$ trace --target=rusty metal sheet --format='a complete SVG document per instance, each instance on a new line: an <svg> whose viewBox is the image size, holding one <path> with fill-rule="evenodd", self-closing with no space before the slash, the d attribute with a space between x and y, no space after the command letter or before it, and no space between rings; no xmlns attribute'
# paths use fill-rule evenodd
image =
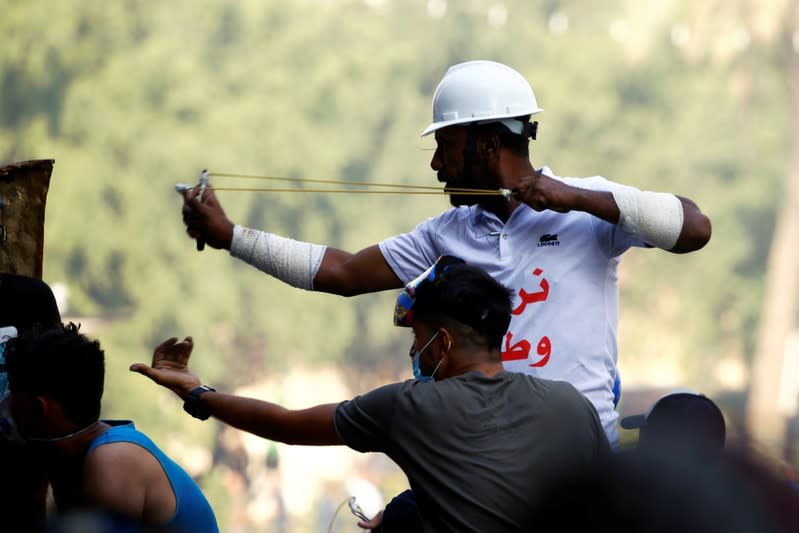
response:
<svg viewBox="0 0 799 533"><path fill-rule="evenodd" d="M43 269L45 204L54 162L53 158L18 162L0 166L0 271L41 278Z"/></svg>

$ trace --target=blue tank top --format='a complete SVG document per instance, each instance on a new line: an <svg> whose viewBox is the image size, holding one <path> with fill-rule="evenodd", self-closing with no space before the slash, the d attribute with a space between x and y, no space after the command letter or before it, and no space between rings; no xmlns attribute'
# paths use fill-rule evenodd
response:
<svg viewBox="0 0 799 533"><path fill-rule="evenodd" d="M212 508L196 483L182 468L159 449L147 436L136 429L132 421L113 421L103 420L112 426L109 430L95 439L87 450L87 455L101 445L119 442L128 442L136 444L150 452L158 461L164 470L170 483L176 499L176 510L171 520L162 526L167 531L179 533L218 533L219 529Z"/></svg>

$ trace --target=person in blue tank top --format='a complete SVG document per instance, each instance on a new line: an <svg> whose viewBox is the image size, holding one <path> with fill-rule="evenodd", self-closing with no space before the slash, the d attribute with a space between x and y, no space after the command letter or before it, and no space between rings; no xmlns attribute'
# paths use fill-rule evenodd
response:
<svg viewBox="0 0 799 533"><path fill-rule="evenodd" d="M10 392L10 419L18 439L39 448L45 458L58 514L90 510L128 518L146 527L174 533L215 533L219 531L213 509L194 480L129 421L100 420L100 415L105 371L104 354L99 342L80 334L77 326L71 323L57 329L43 332L34 331L9 341L5 350Z"/></svg>

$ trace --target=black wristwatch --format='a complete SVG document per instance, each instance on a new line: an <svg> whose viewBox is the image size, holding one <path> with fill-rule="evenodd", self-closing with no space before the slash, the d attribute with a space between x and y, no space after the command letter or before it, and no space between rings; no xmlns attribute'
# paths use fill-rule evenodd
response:
<svg viewBox="0 0 799 533"><path fill-rule="evenodd" d="M211 414L209 407L200 402L200 396L206 392L215 392L215 389L205 385L201 385L190 392L183 405L183 409L189 414L194 417L201 420L205 420L209 418Z"/></svg>

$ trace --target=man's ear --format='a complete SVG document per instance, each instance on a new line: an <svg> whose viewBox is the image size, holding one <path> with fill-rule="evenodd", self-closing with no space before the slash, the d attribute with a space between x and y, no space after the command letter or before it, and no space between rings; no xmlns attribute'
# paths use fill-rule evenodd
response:
<svg viewBox="0 0 799 533"><path fill-rule="evenodd" d="M483 157L488 157L486 158L494 157L499 153L500 145L499 135L493 133L484 133L478 140L478 149Z"/></svg>
<svg viewBox="0 0 799 533"><path fill-rule="evenodd" d="M442 341L442 351L446 354L444 355L449 355L450 351L451 351L454 337L448 329L442 327L439 329L440 333L439 336Z"/></svg>
<svg viewBox="0 0 799 533"><path fill-rule="evenodd" d="M60 405L51 398L43 395L41 396L36 396L33 406L34 411L32 416L37 416L46 419L53 414L56 409L60 411Z"/></svg>

